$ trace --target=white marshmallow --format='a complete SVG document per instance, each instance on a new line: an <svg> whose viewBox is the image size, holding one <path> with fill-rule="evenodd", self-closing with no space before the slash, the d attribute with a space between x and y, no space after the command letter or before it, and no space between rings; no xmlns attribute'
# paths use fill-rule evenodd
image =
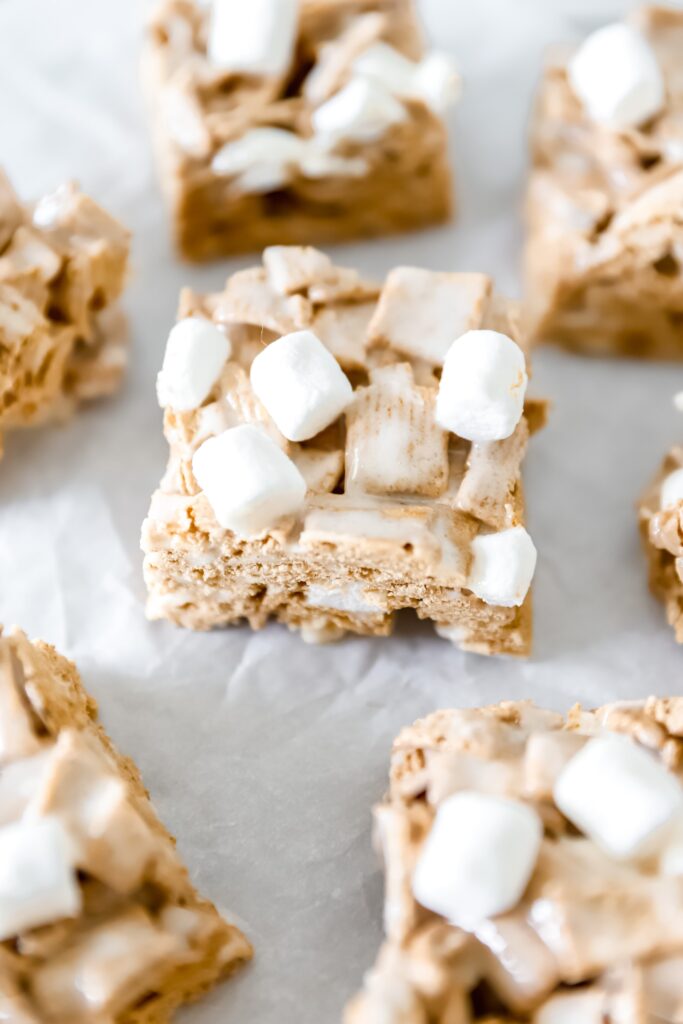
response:
<svg viewBox="0 0 683 1024"><path fill-rule="evenodd" d="M377 42L361 53L354 61L352 67L353 72L369 79L398 96L411 96L414 91L414 77L418 65L414 63L392 46L384 42Z"/></svg>
<svg viewBox="0 0 683 1024"><path fill-rule="evenodd" d="M346 86L315 110L311 116L315 134L342 139L370 141L382 136L391 125L405 120L407 115L404 107L385 87L364 77L353 78Z"/></svg>
<svg viewBox="0 0 683 1024"><path fill-rule="evenodd" d="M609 855L619 859L626 859L647 852L664 836L665 828L683 806L683 789L677 780L654 755L625 735L610 733L591 739L569 762L561 773L554 787L554 800L561 812Z"/></svg>
<svg viewBox="0 0 683 1024"><path fill-rule="evenodd" d="M673 401L674 406L679 412L683 412L683 391L682 391L675 394Z"/></svg>
<svg viewBox="0 0 683 1024"><path fill-rule="evenodd" d="M73 865L71 843L61 822L56 817L44 817L29 820L25 819L0 829L0 942L23 931L50 923L65 917L75 916L80 911L81 899Z"/></svg>
<svg viewBox="0 0 683 1024"><path fill-rule="evenodd" d="M269 191L282 186L291 178L291 172L306 153L306 142L292 132L280 128L262 127L252 129L239 138L226 143L214 156L211 165L213 172L219 175L231 176L250 175L257 170L262 179L262 184L258 187L244 188L245 191Z"/></svg>
<svg viewBox="0 0 683 1024"><path fill-rule="evenodd" d="M422 60L416 69L413 81L413 87L415 94L424 100L426 104L436 112L442 114L459 100L461 89L461 79L453 59L445 53L433 51Z"/></svg>
<svg viewBox="0 0 683 1024"><path fill-rule="evenodd" d="M643 35L630 25L616 23L601 28L587 38L569 63L568 74L570 85L592 120L618 128L636 127L647 121L662 109L665 99L665 84L655 53Z"/></svg>
<svg viewBox="0 0 683 1024"><path fill-rule="evenodd" d="M162 368L157 379L157 393L159 405L181 411L188 411L199 407L209 394L231 353L231 344L223 332L210 321L201 317L188 317L178 322L169 333Z"/></svg>
<svg viewBox="0 0 683 1024"><path fill-rule="evenodd" d="M526 372L524 352L509 336L490 330L470 330L454 341L446 354L437 398L436 419L441 426L465 439L480 443L507 438L513 433L522 416L528 379Z"/></svg>
<svg viewBox="0 0 683 1024"><path fill-rule="evenodd" d="M452 923L468 930L474 930L487 919L512 909L522 897L535 867L543 833L543 828L538 814L530 807L520 802L464 790L448 798L439 806L434 823L421 852L413 877L413 894L422 906L439 914Z"/></svg>
<svg viewBox="0 0 683 1024"><path fill-rule="evenodd" d="M660 492L660 505L662 509L668 508L676 505L683 500L683 468L680 468L670 473L662 482Z"/></svg>
<svg viewBox="0 0 683 1024"><path fill-rule="evenodd" d="M249 0L248 4L241 0L213 0L208 43L208 55L211 62L226 71L249 75L278 75L286 72L291 62L297 33L299 2L295 0Z"/></svg>
<svg viewBox="0 0 683 1024"><path fill-rule="evenodd" d="M336 420L353 398L353 388L336 360L312 331L299 331L282 337L262 350L253 361L250 373L252 388L281 432L288 440L298 442L310 439Z"/></svg>
<svg viewBox="0 0 683 1024"><path fill-rule="evenodd" d="M524 602L534 575L537 559L537 553L534 543L524 527L518 526L495 533L482 534L474 538L471 546L472 560L467 586L476 596L489 605L508 607L519 606Z"/></svg>
<svg viewBox="0 0 683 1024"><path fill-rule="evenodd" d="M371 80L397 96L407 98L412 97L420 99L437 112L442 113L458 99L460 92L460 80L453 59L446 54L434 50L418 63L412 62L388 43L378 42L359 55L353 63L353 70L356 74Z"/></svg>
<svg viewBox="0 0 683 1024"><path fill-rule="evenodd" d="M249 425L240 425L204 442L195 453L193 459L193 471L198 484L204 492L220 525L243 537L258 533L272 526L281 516L298 513L304 501L306 490L304 478L289 457L259 428Z"/></svg>

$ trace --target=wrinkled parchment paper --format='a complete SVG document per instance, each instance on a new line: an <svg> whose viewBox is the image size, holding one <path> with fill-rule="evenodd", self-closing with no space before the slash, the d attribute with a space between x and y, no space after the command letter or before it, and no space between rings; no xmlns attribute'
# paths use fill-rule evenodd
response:
<svg viewBox="0 0 683 1024"><path fill-rule="evenodd" d="M683 436L670 396L683 386L683 366L585 361L549 349L536 355L533 389L556 403L550 427L534 441L527 464L530 529L541 551L536 586L536 650L528 664L463 655L407 616L391 640L350 639L331 647L311 648L277 625L255 635L243 628L197 636L144 618L138 530L166 456L153 386L181 284L210 289L247 260L191 270L175 261L154 176L137 73L143 0L0 0L0 160L23 195L33 196L72 176L135 230L133 279L126 300L134 331L131 372L121 396L83 412L64 427L11 436L0 469L0 621L19 624L75 658L116 742L139 763L161 814L173 831L201 889L241 921L257 949L254 965L181 1018L199 1024L255 1021L259 1024L321 1024L334 1021L371 962L380 938L381 877L370 843L370 807L383 791L391 739L401 725L440 706L529 697L556 707L683 690L683 658L646 586L633 503L669 445ZM337 259L377 276L398 263L495 273L501 288L516 295L521 235L519 211L525 159L525 122L542 49L626 9L619 0L425 0L422 9L435 38L458 58L466 80L465 97L451 120L461 215L454 226L395 240L339 247Z"/></svg>

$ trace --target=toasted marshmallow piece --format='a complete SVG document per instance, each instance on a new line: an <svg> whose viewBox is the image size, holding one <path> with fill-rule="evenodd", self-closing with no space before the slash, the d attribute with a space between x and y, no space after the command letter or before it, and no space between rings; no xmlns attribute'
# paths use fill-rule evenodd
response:
<svg viewBox="0 0 683 1024"><path fill-rule="evenodd" d="M52 815L41 818L24 819L0 829L0 941L6 940L23 931L76 915L80 910L81 898L72 861L72 849L70 840L60 820Z"/></svg>
<svg viewBox="0 0 683 1024"><path fill-rule="evenodd" d="M300 471L274 441L258 428L250 425L240 425L204 442L195 453L193 459L193 471L198 484L204 492L220 525L241 536L256 534L274 525L280 517L298 512L304 501L307 487Z"/></svg>
<svg viewBox="0 0 683 1024"><path fill-rule="evenodd" d="M471 547L473 556L467 586L476 596L489 605L508 607L519 606L524 602L534 575L537 559L537 550L525 527L517 526L496 533L482 534L474 538Z"/></svg>
<svg viewBox="0 0 683 1024"><path fill-rule="evenodd" d="M524 352L509 336L490 330L470 330L454 341L446 354L437 399L436 418L439 425L465 439L479 443L507 438L513 433L522 416L528 379L526 372Z"/></svg>
<svg viewBox="0 0 683 1024"><path fill-rule="evenodd" d="M208 55L211 62L226 71L247 75L278 75L286 72L291 62L296 38L299 0L249 0L248 4L239 0L213 0L208 43Z"/></svg>
<svg viewBox="0 0 683 1024"><path fill-rule="evenodd" d="M660 492L660 505L662 509L668 508L676 505L683 500L683 468L680 468L670 473L662 482Z"/></svg>
<svg viewBox="0 0 683 1024"><path fill-rule="evenodd" d="M304 330L284 336L270 344L257 355L252 364L250 373L252 388L281 432L288 440L297 442L310 439L336 420L353 398L353 388L334 357L312 331Z"/></svg>
<svg viewBox="0 0 683 1024"><path fill-rule="evenodd" d="M329 136L339 139L368 141L381 137L391 125L406 120L406 109L383 85L364 77L355 77L346 86L315 110L312 115L313 128L316 135Z"/></svg>
<svg viewBox="0 0 683 1024"><path fill-rule="evenodd" d="M666 828L683 808L683 789L678 781L655 756L631 739L623 735L610 733L593 738L571 759L560 775L554 787L554 799L557 806L566 817L609 855L619 859L628 859L649 852L665 839Z"/></svg>
<svg viewBox="0 0 683 1024"><path fill-rule="evenodd" d="M541 844L543 829L539 816L531 807L519 802L471 791L462 791L448 798L439 806L434 823L421 852L413 877L413 893L419 904L467 930L474 930L487 919L512 909L521 898L533 873Z"/></svg>
<svg viewBox="0 0 683 1024"><path fill-rule="evenodd" d="M665 84L655 53L643 35L630 25L616 23L601 28L587 38L569 63L568 74L570 85L592 120L617 128L638 127L662 110L665 99Z"/></svg>
<svg viewBox="0 0 683 1024"><path fill-rule="evenodd" d="M209 394L231 353L231 345L224 333L210 321L201 317L188 317L178 322L171 330L167 342L162 368L157 379L157 393L159 404L163 407L170 407L178 411L187 411L199 407Z"/></svg>
<svg viewBox="0 0 683 1024"><path fill-rule="evenodd" d="M214 156L211 166L214 173L237 178L236 185L246 192L263 193L281 188L291 180L293 170L304 157L307 151L306 142L292 132L280 128L263 127L250 130L238 139L227 142Z"/></svg>

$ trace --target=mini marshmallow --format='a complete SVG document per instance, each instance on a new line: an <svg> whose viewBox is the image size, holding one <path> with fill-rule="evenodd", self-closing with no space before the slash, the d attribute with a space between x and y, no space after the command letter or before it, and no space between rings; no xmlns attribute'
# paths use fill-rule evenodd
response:
<svg viewBox="0 0 683 1024"><path fill-rule="evenodd" d="M352 67L353 72L371 80L398 96L411 96L414 91L414 77L418 66L392 46L384 42L377 42L361 53L354 61Z"/></svg>
<svg viewBox="0 0 683 1024"><path fill-rule="evenodd" d="M249 4L237 0L213 0L208 43L208 55L211 62L227 72L249 75L279 75L286 72L291 62L296 39L299 4L298 0L250 0Z"/></svg>
<svg viewBox="0 0 683 1024"><path fill-rule="evenodd" d="M280 517L297 513L303 504L306 492L306 486L303 476L288 456L259 428L249 425L239 425L205 441L195 453L192 462L194 475L221 526L241 536L248 536L262 531L274 525Z"/></svg>
<svg viewBox="0 0 683 1024"><path fill-rule="evenodd" d="M353 71L357 74L371 80L399 97L422 99L429 107L441 113L458 100L460 92L460 78L451 57L446 54L433 51L416 64L386 42L378 42L359 55L353 63Z"/></svg>
<svg viewBox="0 0 683 1024"><path fill-rule="evenodd" d="M683 468L680 468L670 473L662 482L660 492L660 505L662 509L673 507L683 500Z"/></svg>
<svg viewBox="0 0 683 1024"><path fill-rule="evenodd" d="M433 51L422 60L415 71L413 82L414 93L425 101L428 106L436 112L443 114L456 103L460 96L461 90L461 79L453 59L445 53Z"/></svg>
<svg viewBox="0 0 683 1024"><path fill-rule="evenodd" d="M286 335L270 344L257 355L252 364L250 373L252 388L281 432L288 440L297 442L309 440L336 420L353 398L353 388L336 360L313 332L305 330Z"/></svg>
<svg viewBox="0 0 683 1024"><path fill-rule="evenodd" d="M476 930L485 920L512 909L522 897L535 868L543 833L542 823L536 811L521 802L470 791L462 791L446 799L439 807L431 830L421 851L413 877L413 894L422 906L444 917L453 924L468 930Z"/></svg>
<svg viewBox="0 0 683 1024"><path fill-rule="evenodd" d="M564 815L609 855L619 859L628 859L650 851L674 817L683 807L683 789L677 780L654 755L625 735L609 733L592 738L569 762L560 775L554 787L554 801Z"/></svg>
<svg viewBox="0 0 683 1024"><path fill-rule="evenodd" d="M294 170L307 153L307 143L292 132L280 128L262 127L252 129L239 138L226 143L214 156L211 165L214 174L237 177L237 186L246 192L263 193L281 188L288 183Z"/></svg>
<svg viewBox="0 0 683 1024"><path fill-rule="evenodd" d="M655 115L663 108L665 98L665 84L655 53L643 35L630 25L616 23L601 28L587 38L569 63L568 74L570 85L592 120L618 128L638 127Z"/></svg>
<svg viewBox="0 0 683 1024"><path fill-rule="evenodd" d="M391 125L406 120L406 108L382 85L364 77L353 78L346 86L315 110L312 115L313 130L316 134L335 138L368 141L381 137Z"/></svg>
<svg viewBox="0 0 683 1024"><path fill-rule="evenodd" d="M208 396L220 373L231 354L231 345L224 333L210 321L201 317L188 317L178 322L171 330L168 339L162 367L157 379L157 393L159 404L182 412L198 408Z"/></svg>
<svg viewBox="0 0 683 1024"><path fill-rule="evenodd" d="M534 575L537 559L537 553L534 543L524 527L518 526L495 533L481 534L472 540L472 561L467 586L476 596L489 605L507 607L519 606L524 602Z"/></svg>
<svg viewBox="0 0 683 1024"><path fill-rule="evenodd" d="M71 843L59 818L50 816L17 822L0 829L0 941L4 941L24 931L77 915L81 906L81 898L71 858Z"/></svg>
<svg viewBox="0 0 683 1024"><path fill-rule="evenodd" d="M479 443L507 438L513 433L522 416L528 379L525 366L525 357L520 347L508 336L492 330L470 330L454 341L446 354L437 398L436 419L441 426L463 438Z"/></svg>

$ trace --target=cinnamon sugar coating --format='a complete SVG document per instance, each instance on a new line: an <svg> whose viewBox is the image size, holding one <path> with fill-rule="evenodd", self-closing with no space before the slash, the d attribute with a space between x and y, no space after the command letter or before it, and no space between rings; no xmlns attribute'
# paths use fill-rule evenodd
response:
<svg viewBox="0 0 683 1024"><path fill-rule="evenodd" d="M532 129L532 167L527 198L526 282L531 336L537 339L557 342L582 353L672 359L683 358L683 274L680 261L683 233L680 211L683 200L683 82L680 56L683 45L683 11L651 4L640 9L632 18L653 47L666 82L667 100L662 112L640 128L617 130L592 122L570 88L567 75L567 52L557 52L548 62L542 78Z"/></svg>
<svg viewBox="0 0 683 1024"><path fill-rule="evenodd" d="M493 1024L603 1024L644 1024L679 1020L683 1004L683 879L665 874L653 862L616 862L564 819L553 803L553 784L568 761L589 739L606 731L618 731L645 746L683 783L683 698L650 698L644 701L612 704L590 712L577 705L565 716L535 707L531 702L506 702L485 708L438 711L401 732L393 745L388 796L375 810L375 839L385 870L384 943L359 995L347 1007L344 1024L474 1024L475 1020ZM465 789L523 801L536 809L544 823L544 837L534 873L519 905L485 922L474 935L419 906L412 893L412 874L438 808L449 796Z"/></svg>
<svg viewBox="0 0 683 1024"><path fill-rule="evenodd" d="M312 111L347 84L354 59L372 44L385 41L414 61L423 55L423 42L412 0L303 0L293 62L285 76L235 76L212 65L207 57L209 7L193 0L162 0L151 20L143 60L143 75L152 113L154 141L161 184L169 206L176 246L184 257L197 262L240 252L258 251L270 244L315 244L405 231L448 220L452 212L452 186L445 127L441 117L420 99L402 99L405 116L375 139L343 139L328 154L292 168L286 183L264 192L242 187L239 178L221 172L214 158L226 144L244 138L249 131L265 127L283 130L302 141L313 138Z"/></svg>
<svg viewBox="0 0 683 1024"><path fill-rule="evenodd" d="M422 330L425 308L446 317L445 329L456 331L463 320L475 327L492 327L519 339L517 305L492 294L492 282L484 274L431 274L410 267L389 275L384 287L362 280L355 271L334 266L322 253L293 247L266 250L263 266L232 274L223 292L203 296L184 291L179 316L204 315L226 330L233 352L205 403L188 413L165 409L164 431L169 444L168 468L152 500L142 534L149 615L199 630L244 621L259 629L272 616L312 641L334 640L346 632L380 636L390 633L396 610L410 607L463 649L484 653L528 654L531 636L531 596L519 608L487 605L466 588L474 537L525 522L520 470L530 431L544 422L544 404L530 400L514 435L505 441L473 445L438 428L433 415L440 368L433 360L433 335ZM219 525L192 472L191 457L205 439L244 422L258 425L289 455L304 476L309 489L301 515L284 518L259 535L241 539ZM248 368L263 344L300 327L312 329L335 356L354 386L354 400L337 422L306 443L287 442L252 391ZM447 283L452 302L430 308L434 296L442 297ZM405 354L405 333L410 334L411 355ZM391 324L400 322L400 338L396 338ZM397 322L390 312L395 308L402 312ZM415 300L414 277L421 283Z"/></svg>
<svg viewBox="0 0 683 1024"><path fill-rule="evenodd" d="M221 917L212 904L197 894L176 852L173 838L159 821L135 765L116 750L98 721L96 704L83 687L75 666L46 643L29 641L21 631L13 630L0 636L0 830L27 821L45 820L59 823L69 837L70 856L77 887L77 908L73 916L44 919L39 927L25 928L0 943L0 1017L19 1024L111 1022L115 1024L160 1024L170 1020L178 1006L195 999L251 957L251 947L239 930Z"/></svg>
<svg viewBox="0 0 683 1024"><path fill-rule="evenodd" d="M4 174L0 170L0 455L3 432L68 418L79 403L111 394L118 388L127 363L127 323L118 303L126 281L130 240L129 232L73 184L65 185L33 206L22 205Z"/></svg>

